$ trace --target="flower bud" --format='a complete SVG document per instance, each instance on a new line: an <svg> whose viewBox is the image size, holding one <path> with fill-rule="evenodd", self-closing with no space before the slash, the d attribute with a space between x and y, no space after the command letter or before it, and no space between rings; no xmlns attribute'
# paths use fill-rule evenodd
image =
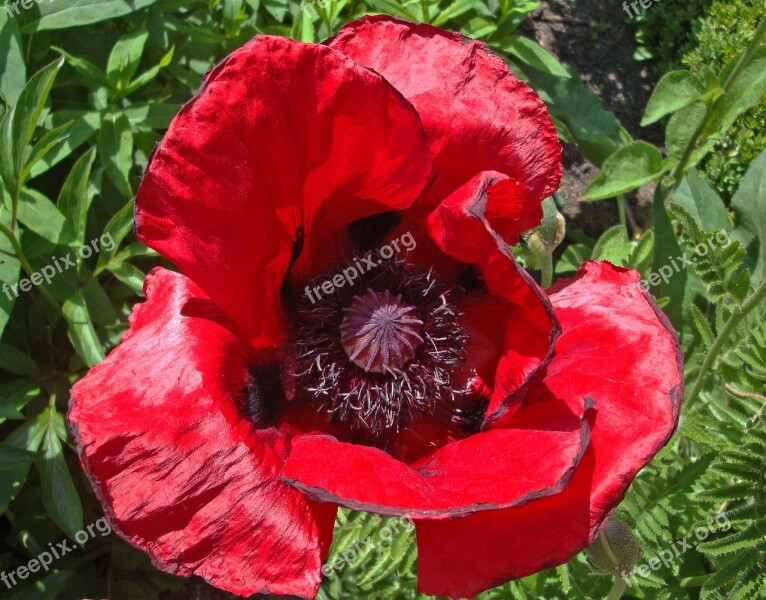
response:
<svg viewBox="0 0 766 600"><path fill-rule="evenodd" d="M527 244L530 250L539 256L543 256L550 255L555 249L564 239L566 229L564 217L558 212L553 198L547 198L542 202L543 213L543 217L539 226L528 233L527 238Z"/></svg>
<svg viewBox="0 0 766 600"><path fill-rule="evenodd" d="M614 518L609 518L595 540L585 551L589 564L597 574L619 574L625 571L629 571L638 561L642 555L642 551L629 526L624 522Z"/></svg>

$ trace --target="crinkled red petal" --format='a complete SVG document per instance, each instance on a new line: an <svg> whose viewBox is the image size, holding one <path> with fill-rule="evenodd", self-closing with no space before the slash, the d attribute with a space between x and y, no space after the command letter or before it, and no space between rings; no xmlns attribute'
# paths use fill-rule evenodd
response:
<svg viewBox="0 0 766 600"><path fill-rule="evenodd" d="M567 488L561 493L506 510L484 512L450 521L417 520L419 590L427 594L466 598L511 579L519 578L566 561L589 544L609 514L616 508L637 472L668 442L677 425L683 390L682 355L673 328L651 298L640 293L638 274L606 263L587 262L572 280L557 282L550 297L563 329L544 383L531 391L528 404L517 414L521 415L533 405L550 401L551 396L561 398L574 410L583 395L595 399L594 413L588 419L592 426L591 443Z"/></svg>
<svg viewBox="0 0 766 600"><path fill-rule="evenodd" d="M408 208L433 177L432 158L416 111L385 79L326 46L306 44L280 37L259 36L229 56L208 74L198 95L179 112L151 159L136 197L136 230L140 239L174 263L228 313L256 346L278 345L285 339L287 326L279 295L290 266L290 280L298 285L349 254L350 245L345 226L358 219L383 212Z"/></svg>
<svg viewBox="0 0 766 600"><path fill-rule="evenodd" d="M289 433L272 428L257 430L236 405L249 379L250 347L217 320L203 316L186 316L187 311L199 315L211 303L201 289L184 276L159 268L148 275L145 285L147 301L135 308L124 341L72 388L69 425L79 448L82 464L114 530L124 539L149 554L155 567L175 575L199 575L218 588L246 596L256 593L291 594L313 598L321 582L321 566L331 544L336 507L316 503L280 481L279 474L289 443Z"/></svg>

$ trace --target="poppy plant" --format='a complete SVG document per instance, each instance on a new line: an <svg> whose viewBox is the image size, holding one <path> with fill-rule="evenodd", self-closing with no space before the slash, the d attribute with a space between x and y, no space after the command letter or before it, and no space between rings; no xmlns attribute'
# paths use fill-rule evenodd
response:
<svg viewBox="0 0 766 600"><path fill-rule="evenodd" d="M545 105L484 44L433 27L380 16L351 22L324 44L307 44L273 36L258 36L209 72L197 96L181 110L151 157L136 198L136 235L178 267L180 274L158 267L145 280L146 301L135 308L122 343L73 387L69 420L84 467L115 531L169 573L201 576L214 586L245 596L259 592L313 597L317 593L338 506L413 519L418 543L418 589L432 595L466 596L566 561L593 540L635 476L675 431L683 389L681 357L674 330L649 295L618 293L639 280L638 273L603 262L586 262L574 277L543 291L515 261L509 246L541 221L541 204L560 184L560 144ZM303 291L337 278L349 264L369 255L375 267L311 302ZM379 252L407 233L415 241L410 252Z"/></svg>

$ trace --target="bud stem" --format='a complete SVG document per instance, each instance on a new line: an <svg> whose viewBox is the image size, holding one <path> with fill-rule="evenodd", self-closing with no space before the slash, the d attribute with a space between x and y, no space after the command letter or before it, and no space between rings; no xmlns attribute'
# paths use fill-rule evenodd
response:
<svg viewBox="0 0 766 600"><path fill-rule="evenodd" d="M625 590L626 585L624 580L620 577L616 577L612 588L607 596L606 600L619 600L622 596Z"/></svg>

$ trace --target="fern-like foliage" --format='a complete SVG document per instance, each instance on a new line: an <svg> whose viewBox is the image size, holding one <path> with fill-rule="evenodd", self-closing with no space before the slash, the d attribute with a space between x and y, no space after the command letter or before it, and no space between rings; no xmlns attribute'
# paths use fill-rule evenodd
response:
<svg viewBox="0 0 766 600"><path fill-rule="evenodd" d="M766 431L762 428L748 430L743 437L742 444L736 449L722 452L711 467L711 471L720 475L724 483L717 487L703 491L698 496L701 501L715 506L715 513L723 517L715 521L723 534L710 541L701 542L697 549L707 555L715 569L702 585L701 600L724 598L758 598L766 589Z"/></svg>

